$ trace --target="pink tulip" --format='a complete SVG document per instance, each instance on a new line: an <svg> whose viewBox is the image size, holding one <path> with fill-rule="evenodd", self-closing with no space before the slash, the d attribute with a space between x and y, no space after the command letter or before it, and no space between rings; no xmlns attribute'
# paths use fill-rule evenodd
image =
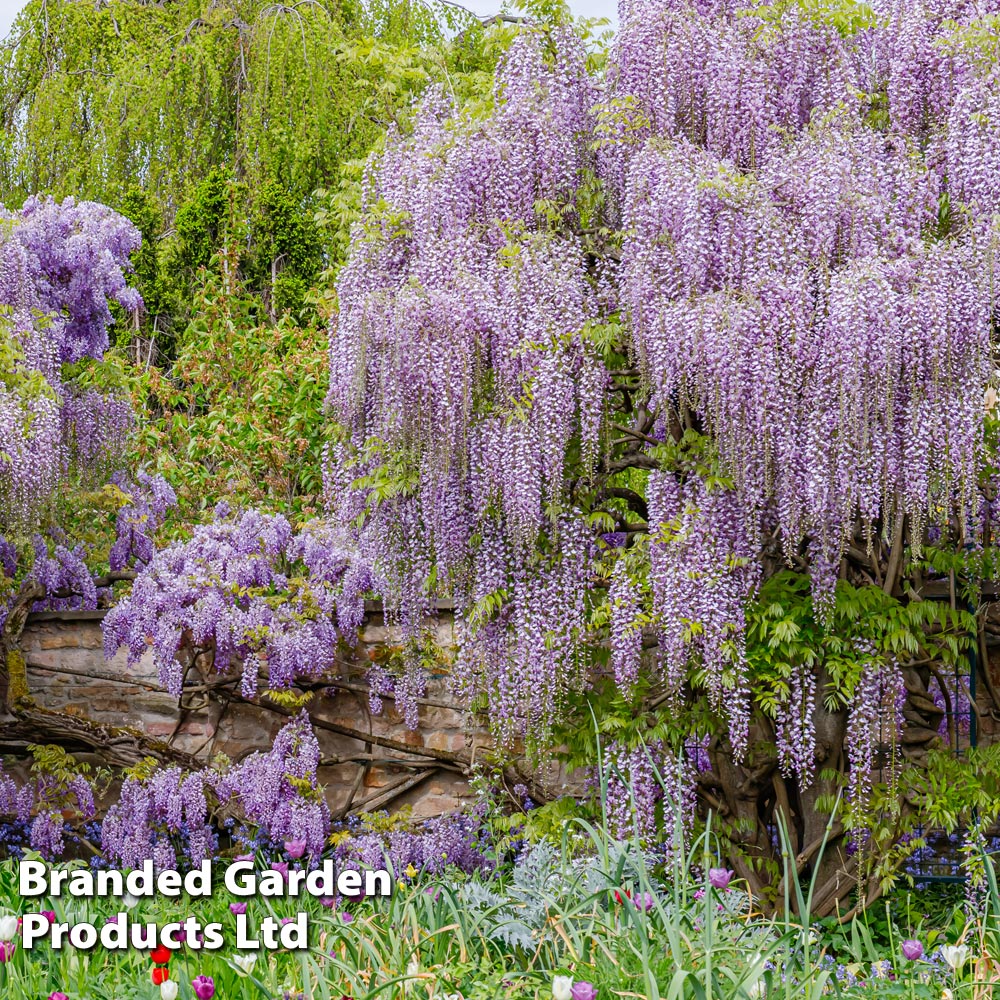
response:
<svg viewBox="0 0 1000 1000"><path fill-rule="evenodd" d="M56 921L56 915L54 911L44 910L39 913L46 918L47 922L51 925Z"/></svg>
<svg viewBox="0 0 1000 1000"><path fill-rule="evenodd" d="M908 939L902 942L901 949L904 956L907 960L912 961L918 960L923 956L924 950L920 940Z"/></svg>
<svg viewBox="0 0 1000 1000"><path fill-rule="evenodd" d="M14 953L16 948L16 942L12 940L0 942L0 963L4 963L12 959Z"/></svg>
<svg viewBox="0 0 1000 1000"><path fill-rule="evenodd" d="M213 978L203 975L199 975L192 980L191 984L196 996L200 1000L211 1000L215 993L215 986Z"/></svg>
<svg viewBox="0 0 1000 1000"><path fill-rule="evenodd" d="M595 1000L598 991L594 985L586 981L574 982L571 988L571 994L572 1000Z"/></svg>
<svg viewBox="0 0 1000 1000"><path fill-rule="evenodd" d="M305 854L306 848L306 842L301 840L284 841L284 849L291 859L299 859Z"/></svg>
<svg viewBox="0 0 1000 1000"><path fill-rule="evenodd" d="M245 914L247 909L247 903L243 902L238 902L229 904L229 908L234 915L238 915Z"/></svg>
<svg viewBox="0 0 1000 1000"><path fill-rule="evenodd" d="M708 873L710 886L720 890L726 890L734 874L733 870L729 870L722 868L711 868Z"/></svg>
<svg viewBox="0 0 1000 1000"><path fill-rule="evenodd" d="M53 991L46 1000L69 1000L68 995L60 991Z"/></svg>

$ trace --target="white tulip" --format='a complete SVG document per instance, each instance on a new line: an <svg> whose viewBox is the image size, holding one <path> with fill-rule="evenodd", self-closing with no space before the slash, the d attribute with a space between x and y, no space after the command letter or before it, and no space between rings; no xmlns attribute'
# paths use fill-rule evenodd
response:
<svg viewBox="0 0 1000 1000"><path fill-rule="evenodd" d="M950 989L946 988L942 988L941 1000L953 1000L953 995Z"/></svg>
<svg viewBox="0 0 1000 1000"><path fill-rule="evenodd" d="M956 972L964 965L967 958L969 949L966 945L946 945L941 948L942 956L950 968Z"/></svg>
<svg viewBox="0 0 1000 1000"><path fill-rule="evenodd" d="M554 976L552 982L552 992L553 1000L571 1000L573 980L571 976Z"/></svg>
<svg viewBox="0 0 1000 1000"><path fill-rule="evenodd" d="M15 939L18 935L18 917L10 915L6 915L0 918L0 941L10 941Z"/></svg>
<svg viewBox="0 0 1000 1000"><path fill-rule="evenodd" d="M251 952L240 955L233 956L233 963L238 967L241 975L248 975L252 972L257 960L257 955Z"/></svg>
<svg viewBox="0 0 1000 1000"><path fill-rule="evenodd" d="M175 1000L178 995L178 984L172 980L165 980L160 986L160 992L161 1000Z"/></svg>
<svg viewBox="0 0 1000 1000"><path fill-rule="evenodd" d="M127 892L122 899L123 904L130 909L135 907L140 902L139 898L132 894Z"/></svg>

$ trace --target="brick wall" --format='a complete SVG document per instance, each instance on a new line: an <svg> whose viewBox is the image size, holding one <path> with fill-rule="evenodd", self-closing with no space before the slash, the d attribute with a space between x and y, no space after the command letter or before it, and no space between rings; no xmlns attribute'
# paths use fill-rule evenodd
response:
<svg viewBox="0 0 1000 1000"><path fill-rule="evenodd" d="M174 743L179 748L206 758L220 752L235 760L255 750L267 749L286 719L259 706L224 701L203 690L186 696L182 706L161 687L149 654L132 671L127 668L124 649L108 661L103 655L101 612L41 613L30 617L22 639L31 693L41 706L87 716L99 722L134 727ZM392 795L391 809L410 804L415 816L434 815L460 807L471 795L466 778L447 762L406 754L317 728L324 764L320 774L335 813L350 800L355 808L378 808ZM444 677L433 678L420 707L420 726L415 732L407 729L391 698L384 698L382 714L371 714L360 665L347 687L317 698L311 708L319 726L324 722L396 741L409 747L462 752L469 759L491 745L484 722L466 713L450 697ZM365 648L393 641L377 610L368 615L358 662L363 664ZM454 643L454 618L445 610L437 621L437 642L446 648ZM196 663L210 681L216 677L209 664ZM352 759L368 754L377 759L369 764ZM394 763L397 759L409 761L409 768Z"/></svg>

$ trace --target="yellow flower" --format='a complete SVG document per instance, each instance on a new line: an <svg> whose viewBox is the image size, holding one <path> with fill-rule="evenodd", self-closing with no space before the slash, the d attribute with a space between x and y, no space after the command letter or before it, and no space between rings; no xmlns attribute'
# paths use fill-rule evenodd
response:
<svg viewBox="0 0 1000 1000"><path fill-rule="evenodd" d="M404 873L408 879L414 879L418 875L418 871L411 862L406 868Z"/></svg>

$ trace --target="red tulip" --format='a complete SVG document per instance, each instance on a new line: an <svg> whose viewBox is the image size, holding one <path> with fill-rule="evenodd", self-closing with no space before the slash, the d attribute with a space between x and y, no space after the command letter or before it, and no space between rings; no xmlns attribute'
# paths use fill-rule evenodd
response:
<svg viewBox="0 0 1000 1000"><path fill-rule="evenodd" d="M152 962L158 965L165 965L169 963L171 956L171 951L162 944L151 951L150 956Z"/></svg>
<svg viewBox="0 0 1000 1000"><path fill-rule="evenodd" d="M153 968L151 971L151 978L154 985L160 985L169 978L169 969L159 966Z"/></svg>

